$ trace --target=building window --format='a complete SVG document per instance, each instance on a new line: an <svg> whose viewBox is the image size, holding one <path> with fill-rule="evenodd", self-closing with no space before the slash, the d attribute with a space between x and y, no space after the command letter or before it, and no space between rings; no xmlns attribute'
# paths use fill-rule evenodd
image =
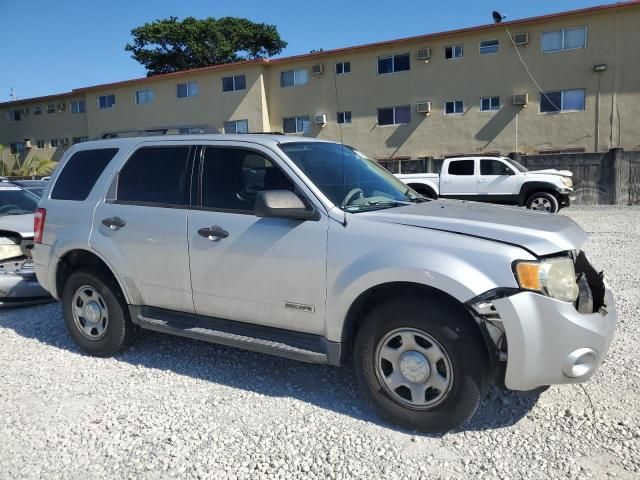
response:
<svg viewBox="0 0 640 480"><path fill-rule="evenodd" d="M25 149L25 143L23 142L18 142L16 143L12 143L9 145L10 149L10 153L16 155L21 155L24 153Z"/></svg>
<svg viewBox="0 0 640 480"><path fill-rule="evenodd" d="M55 104L51 104L47 105L47 113L50 114L55 113L56 109L56 108Z"/></svg>
<svg viewBox="0 0 640 480"><path fill-rule="evenodd" d="M135 104L144 104L153 103L155 100L155 94L153 89L142 89L144 90L139 90L135 92Z"/></svg>
<svg viewBox="0 0 640 480"><path fill-rule="evenodd" d="M42 149L45 148L45 141L43 140L38 140L37 139L36 146L38 149Z"/></svg>
<svg viewBox="0 0 640 480"><path fill-rule="evenodd" d="M114 93L109 95L98 96L98 105L99 109L104 109L111 108L115 107L116 102L115 101L115 97Z"/></svg>
<svg viewBox="0 0 640 480"><path fill-rule="evenodd" d="M294 69L296 70L281 71L281 87L290 87L306 85L308 81L308 73L306 69Z"/></svg>
<svg viewBox="0 0 640 480"><path fill-rule="evenodd" d="M50 147L54 148L60 146L60 141L57 139L51 139L50 142Z"/></svg>
<svg viewBox="0 0 640 480"><path fill-rule="evenodd" d="M178 134L202 134L206 133L204 128L198 127L180 127L182 128L178 128Z"/></svg>
<svg viewBox="0 0 640 480"><path fill-rule="evenodd" d="M308 131L310 125L309 116L298 116L294 117L283 118L283 133L304 133Z"/></svg>
<svg viewBox="0 0 640 480"><path fill-rule="evenodd" d="M352 115L350 111L346 111L342 112L337 112L337 123L340 124L348 124L352 123Z"/></svg>
<svg viewBox="0 0 640 480"><path fill-rule="evenodd" d="M378 125L382 126L387 125L394 125L407 124L411 122L410 106L399 106L397 107L379 108L377 113L378 121Z"/></svg>
<svg viewBox="0 0 640 480"><path fill-rule="evenodd" d="M585 89L571 89L573 90L555 91L549 91L540 94L540 113L550 113L562 111L581 111L585 110Z"/></svg>
<svg viewBox="0 0 640 480"><path fill-rule="evenodd" d="M198 96L198 82L187 82L189 83L176 84L176 94L178 99Z"/></svg>
<svg viewBox="0 0 640 480"><path fill-rule="evenodd" d="M86 103L83 99L78 101L74 101L70 102L70 107L72 115L73 114L85 113L86 111Z"/></svg>
<svg viewBox="0 0 640 480"><path fill-rule="evenodd" d="M378 57L378 74L386 74L410 70L410 55L411 54L407 53L390 56Z"/></svg>
<svg viewBox="0 0 640 480"><path fill-rule="evenodd" d="M40 115L42 114L42 110L41 106L35 106L34 109L34 115Z"/></svg>
<svg viewBox="0 0 640 480"><path fill-rule="evenodd" d="M82 143L88 141L88 137L86 136L82 136L80 137L73 137L72 139L72 143L75 144Z"/></svg>
<svg viewBox="0 0 640 480"><path fill-rule="evenodd" d="M481 98L480 107L480 111L494 111L500 109L500 98L497 96L493 97L485 97Z"/></svg>
<svg viewBox="0 0 640 480"><path fill-rule="evenodd" d="M480 54L487 54L498 53L499 51L499 40L488 40L484 41L480 41Z"/></svg>
<svg viewBox="0 0 640 480"><path fill-rule="evenodd" d="M586 39L587 31L585 26L580 27L564 29L558 31L546 32L542 33L541 38L541 46L543 53L548 53L560 51L586 48Z"/></svg>
<svg viewBox="0 0 640 480"><path fill-rule="evenodd" d="M336 67L335 71L337 75L346 74L347 74L351 72L350 66L350 62L338 62L337 64L336 62Z"/></svg>
<svg viewBox="0 0 640 480"><path fill-rule="evenodd" d="M225 92L244 90L246 89L246 75L233 75L235 76L222 77L222 91Z"/></svg>
<svg viewBox="0 0 640 480"><path fill-rule="evenodd" d="M445 109L444 113L447 115L464 114L464 105L462 100L454 100L450 101L445 101Z"/></svg>
<svg viewBox="0 0 640 480"><path fill-rule="evenodd" d="M23 117L26 113L26 109L15 109L7 112L7 117L8 121L13 122L21 121Z"/></svg>
<svg viewBox="0 0 640 480"><path fill-rule="evenodd" d="M463 57L463 45L461 44L456 44L458 45L454 45L445 47L445 58L448 59L452 59L459 58Z"/></svg>
<svg viewBox="0 0 640 480"><path fill-rule="evenodd" d="M249 132L248 124L248 120L245 119L243 120L230 121L224 122L224 133L229 134L245 134Z"/></svg>

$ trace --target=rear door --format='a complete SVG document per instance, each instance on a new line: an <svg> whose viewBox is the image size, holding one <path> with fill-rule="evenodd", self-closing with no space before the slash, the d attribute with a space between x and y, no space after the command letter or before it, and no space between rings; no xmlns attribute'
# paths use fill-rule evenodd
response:
<svg viewBox="0 0 640 480"><path fill-rule="evenodd" d="M312 203L312 195L304 185L295 186L292 173L271 151L259 145L225 142L225 145L208 145L203 148L200 175L201 193L198 206L189 212L188 231L193 296L196 313L207 316L246 322L302 332L324 335L325 292L328 219L321 205ZM254 205L256 193L263 190L292 190L311 208L321 212L319 221L301 221L282 218L261 218L254 215ZM209 229L220 235L216 237L201 234L202 229Z"/></svg>
<svg viewBox="0 0 640 480"><path fill-rule="evenodd" d="M119 273L130 292L134 292L134 303L180 311L193 312L193 303L191 293L187 236L187 208L190 201L191 174L195 148L184 144L163 144L140 146L121 166L113 180L105 201L99 203L95 211L90 243Z"/></svg>
<svg viewBox="0 0 640 480"><path fill-rule="evenodd" d="M518 178L514 169L505 162L500 159L494 158L484 158L480 160L480 174L478 177L478 194L489 197L494 196L504 198L518 193Z"/></svg>
<svg viewBox="0 0 640 480"><path fill-rule="evenodd" d="M441 173L440 178L440 196L456 196L475 195L477 192L477 168L476 166L477 160L473 159L460 159L458 160L450 160L448 164Z"/></svg>

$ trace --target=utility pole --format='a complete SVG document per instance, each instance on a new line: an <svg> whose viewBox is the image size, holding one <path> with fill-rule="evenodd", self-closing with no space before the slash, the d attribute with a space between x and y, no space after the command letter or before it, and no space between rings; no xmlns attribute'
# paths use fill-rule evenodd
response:
<svg viewBox="0 0 640 480"><path fill-rule="evenodd" d="M13 87L11 87L11 90L10 95L11 101L16 101L17 99L17 97L15 91Z"/></svg>

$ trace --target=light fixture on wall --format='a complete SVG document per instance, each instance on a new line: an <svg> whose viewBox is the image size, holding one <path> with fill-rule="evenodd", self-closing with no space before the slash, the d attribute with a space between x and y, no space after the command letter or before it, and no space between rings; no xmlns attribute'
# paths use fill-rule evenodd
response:
<svg viewBox="0 0 640 480"><path fill-rule="evenodd" d="M597 64L593 66L594 73L595 72L602 72L606 71L607 67L607 65L605 64Z"/></svg>

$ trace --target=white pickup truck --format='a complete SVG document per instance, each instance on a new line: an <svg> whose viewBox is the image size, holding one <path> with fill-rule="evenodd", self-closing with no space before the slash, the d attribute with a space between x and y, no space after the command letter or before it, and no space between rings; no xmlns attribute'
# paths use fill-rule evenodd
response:
<svg viewBox="0 0 640 480"><path fill-rule="evenodd" d="M530 171L519 163L507 157L453 157L444 160L440 175L435 173L401 174L395 176L419 193L432 198L450 198L525 206L531 209L556 213L562 208L570 205L571 197L573 191L572 172L554 169Z"/></svg>

